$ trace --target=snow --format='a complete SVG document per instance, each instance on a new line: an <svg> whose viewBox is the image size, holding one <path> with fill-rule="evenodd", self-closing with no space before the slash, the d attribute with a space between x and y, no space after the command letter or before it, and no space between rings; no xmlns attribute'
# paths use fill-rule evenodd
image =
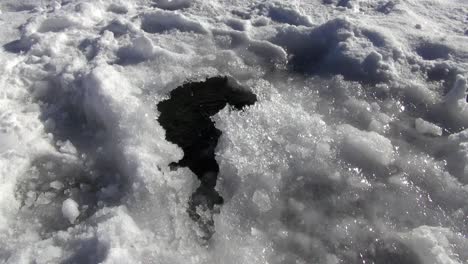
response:
<svg viewBox="0 0 468 264"><path fill-rule="evenodd" d="M420 118L417 118L415 121L415 127L418 132L424 134L430 134L436 136L441 136L442 134L442 128L436 125L426 121Z"/></svg>
<svg viewBox="0 0 468 264"><path fill-rule="evenodd" d="M312 1L212 0L67 0L2 0L0 4L0 252L0 263L424 263L466 263L468 243L468 114L467 99L468 55L466 19L468 3L456 0ZM189 201L201 183L189 168L172 166L185 156L181 147L168 141L165 129L158 123L159 113L157 105L168 98L170 91L185 83L204 80L216 76L224 76L256 94L258 102L239 111L226 107L211 117L220 134L215 156L219 169L216 190L224 199L224 204L205 213L214 232L210 239L188 213Z"/></svg>
<svg viewBox="0 0 468 264"><path fill-rule="evenodd" d="M459 263L452 259L450 255L458 255L459 253L452 250L450 246L451 242L450 241L453 237L454 234L449 230L442 228L433 227L425 226L421 226L410 232L411 233L402 234L403 239L410 241L407 243L414 245L416 250L422 258L424 263L444 264Z"/></svg>

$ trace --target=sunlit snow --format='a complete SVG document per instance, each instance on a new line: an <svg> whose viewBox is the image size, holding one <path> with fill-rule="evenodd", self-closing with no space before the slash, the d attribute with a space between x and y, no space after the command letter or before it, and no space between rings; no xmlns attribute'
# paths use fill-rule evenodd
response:
<svg viewBox="0 0 468 264"><path fill-rule="evenodd" d="M368 263L437 264L468 263L468 2L459 0L119 0L1 0L0 11L0 263L162 263L246 263L320 263L329 264ZM205 99L188 107L157 107L171 101L174 90L222 77L256 98L238 105L210 89ZM175 138L170 126L182 126L194 134L207 136L208 147L192 138L186 147ZM218 178L197 172L196 152L207 157ZM205 126L197 126L191 116L200 117ZM212 195L223 200L197 202ZM200 195L209 177L211 181L204 195ZM207 218L210 234L202 223ZM196 204L208 204L209 211Z"/></svg>

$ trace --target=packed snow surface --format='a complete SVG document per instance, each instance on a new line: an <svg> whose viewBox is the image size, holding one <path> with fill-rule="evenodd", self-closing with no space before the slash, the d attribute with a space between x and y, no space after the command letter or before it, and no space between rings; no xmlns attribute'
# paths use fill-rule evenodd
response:
<svg viewBox="0 0 468 264"><path fill-rule="evenodd" d="M292 1L236 0L1 0L0 9L0 263L236 263L325 263L377 263L432 264L468 263L468 107L467 103L468 51L468 2L461 0L299 0ZM171 91L188 82L200 82L216 76L228 76L257 95L257 102L238 112L228 105L211 117L217 130L222 131L214 151L219 170L215 190L225 201L212 216L213 235L207 240L199 225L187 212L191 198L201 183L189 168L169 166L184 158L183 148L166 139L166 131L159 122L158 104L168 99Z"/></svg>

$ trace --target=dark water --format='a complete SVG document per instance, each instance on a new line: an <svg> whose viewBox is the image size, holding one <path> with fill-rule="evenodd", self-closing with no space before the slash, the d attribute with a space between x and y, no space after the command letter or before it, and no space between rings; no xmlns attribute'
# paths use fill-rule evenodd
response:
<svg viewBox="0 0 468 264"><path fill-rule="evenodd" d="M223 205L223 199L215 189L219 168L215 158L215 149L222 132L216 128L211 118L228 104L235 110L241 110L246 106L253 105L257 100L257 96L247 89L240 86L231 78L218 76L209 78L202 82L189 82L171 91L170 98L159 103L157 107L161 114L158 120L166 131L166 139L176 144L184 150L184 159L170 165L174 168L181 167L187 167L200 179L200 185L190 198L188 212L191 218L198 223L205 234L208 240L214 232L214 226L212 214L217 205ZM196 209L206 212L199 214Z"/></svg>

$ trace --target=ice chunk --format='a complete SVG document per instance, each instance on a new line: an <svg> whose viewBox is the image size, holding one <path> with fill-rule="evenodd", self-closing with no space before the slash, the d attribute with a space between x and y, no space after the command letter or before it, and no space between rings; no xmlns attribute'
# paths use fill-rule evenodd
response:
<svg viewBox="0 0 468 264"><path fill-rule="evenodd" d="M77 150L73 144L68 140L64 142L58 141L57 144L59 148L60 152L68 154L75 155L77 154Z"/></svg>
<svg viewBox="0 0 468 264"><path fill-rule="evenodd" d="M117 52L119 59L118 64L129 64L138 63L153 58L155 55L155 48L150 38L143 36L141 36L136 38L132 41L131 45L123 47Z"/></svg>
<svg viewBox="0 0 468 264"><path fill-rule="evenodd" d="M63 188L64 188L64 184L62 182L58 181L54 181L49 184L51 188L56 189L54 190L59 190Z"/></svg>
<svg viewBox="0 0 468 264"><path fill-rule="evenodd" d="M463 128L467 126L468 110L466 100L467 88L467 82L465 77L461 75L457 75L455 82L451 89L444 98L442 106L448 116L445 118L451 121L454 126Z"/></svg>
<svg viewBox="0 0 468 264"><path fill-rule="evenodd" d="M345 157L356 164L364 167L373 166L388 166L393 160L393 146L389 139L374 132L362 131L350 125L343 125L338 128L344 137L342 148Z"/></svg>
<svg viewBox="0 0 468 264"><path fill-rule="evenodd" d="M441 136L442 134L442 128L432 123L426 121L420 118L417 118L415 121L415 126L417 131L422 134L428 134L436 136Z"/></svg>
<svg viewBox="0 0 468 264"><path fill-rule="evenodd" d="M78 207L78 205L73 199L69 198L64 201L62 205L62 213L65 218L71 223L74 223L76 219L79 215L80 213Z"/></svg>

